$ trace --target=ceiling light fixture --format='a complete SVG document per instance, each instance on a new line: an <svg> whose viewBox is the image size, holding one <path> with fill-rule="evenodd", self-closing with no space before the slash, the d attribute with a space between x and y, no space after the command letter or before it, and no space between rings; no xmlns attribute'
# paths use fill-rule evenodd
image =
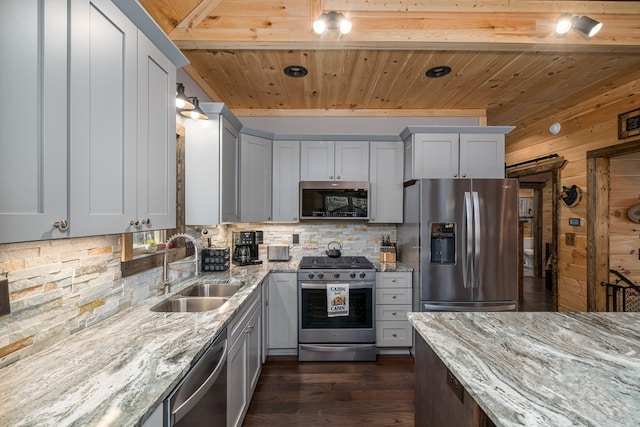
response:
<svg viewBox="0 0 640 427"><path fill-rule="evenodd" d="M183 110L180 114L186 117L198 120L208 120L208 116L203 112L199 106L199 102L197 97L190 97L188 98L194 106L194 109L190 110Z"/></svg>
<svg viewBox="0 0 640 427"><path fill-rule="evenodd" d="M185 89L183 83L177 83L176 104L176 108L186 110L191 110L196 107L190 102L188 98L185 94Z"/></svg>
<svg viewBox="0 0 640 427"><path fill-rule="evenodd" d="M430 69L425 73L427 77L432 78L437 78L442 77L448 75L451 71L452 69L448 66L438 66Z"/></svg>
<svg viewBox="0 0 640 427"><path fill-rule="evenodd" d="M338 30L342 34L346 34L351 31L352 25L350 21L340 12L331 11L329 12L323 12L320 17L313 22L313 30L318 34L322 34L326 29L333 30Z"/></svg>
<svg viewBox="0 0 640 427"><path fill-rule="evenodd" d="M296 78L300 78L305 76L308 74L308 70L305 67L297 65L290 65L284 68L284 74L290 77Z"/></svg>
<svg viewBox="0 0 640 427"><path fill-rule="evenodd" d="M568 14L563 14L556 20L555 32L560 35L566 34L572 29L582 33L588 37L593 37L600 31L603 25L601 22L587 16L575 16Z"/></svg>

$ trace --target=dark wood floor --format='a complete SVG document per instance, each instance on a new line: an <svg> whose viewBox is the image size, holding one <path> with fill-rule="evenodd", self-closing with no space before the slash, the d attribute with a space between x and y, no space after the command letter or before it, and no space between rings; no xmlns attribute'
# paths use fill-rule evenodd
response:
<svg viewBox="0 0 640 427"><path fill-rule="evenodd" d="M519 307L519 311L552 311L553 307L551 290L546 289L545 284L545 278L529 276L525 275L523 278L524 282L524 290L523 303Z"/></svg>
<svg viewBox="0 0 640 427"><path fill-rule="evenodd" d="M267 358L243 426L247 427L261 426L414 426L414 366L413 357L409 355L379 355L376 362L298 362L295 356L277 356Z"/></svg>

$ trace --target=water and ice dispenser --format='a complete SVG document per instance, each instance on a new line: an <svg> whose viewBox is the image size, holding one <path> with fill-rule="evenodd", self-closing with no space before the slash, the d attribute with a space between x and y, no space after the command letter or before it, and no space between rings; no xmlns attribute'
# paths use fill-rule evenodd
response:
<svg viewBox="0 0 640 427"><path fill-rule="evenodd" d="M431 263L440 264L454 264L456 251L455 244L456 238L456 228L455 223L431 223L430 236L431 234Z"/></svg>

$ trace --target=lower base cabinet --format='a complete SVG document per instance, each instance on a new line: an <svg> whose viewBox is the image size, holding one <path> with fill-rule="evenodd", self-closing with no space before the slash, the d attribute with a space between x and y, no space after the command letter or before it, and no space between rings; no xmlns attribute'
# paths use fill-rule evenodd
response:
<svg viewBox="0 0 640 427"><path fill-rule="evenodd" d="M462 427L496 427L493 423L464 388L457 378L453 375L420 335L415 334L416 347L415 362L415 425L423 427L457 426Z"/></svg>
<svg viewBox="0 0 640 427"><path fill-rule="evenodd" d="M407 313L412 311L412 272L376 272L376 344L378 348L401 347L411 347L413 343L412 336L412 328L407 318Z"/></svg>
<svg viewBox="0 0 640 427"><path fill-rule="evenodd" d="M268 329L265 334L269 353L273 355L282 355L286 354L290 355L297 354L298 338L297 309L298 305L297 300L297 273L270 273L268 284Z"/></svg>
<svg viewBox="0 0 640 427"><path fill-rule="evenodd" d="M233 320L228 329L229 333L229 344L227 366L228 383L227 390L227 427L241 426L247 411L261 372L262 362L262 334L261 289L257 289L244 310Z"/></svg>

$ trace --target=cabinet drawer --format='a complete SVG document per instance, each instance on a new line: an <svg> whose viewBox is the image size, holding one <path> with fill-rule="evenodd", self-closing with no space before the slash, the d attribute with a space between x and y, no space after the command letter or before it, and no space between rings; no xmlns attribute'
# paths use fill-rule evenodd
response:
<svg viewBox="0 0 640 427"><path fill-rule="evenodd" d="M388 288L376 288L376 304L411 304L412 302L411 293L412 295L411 289L404 288L398 289Z"/></svg>
<svg viewBox="0 0 640 427"><path fill-rule="evenodd" d="M412 346L412 328L408 321L376 321L376 345L379 347L387 347Z"/></svg>
<svg viewBox="0 0 640 427"><path fill-rule="evenodd" d="M411 288L411 283L412 273L408 272L403 273L376 273L376 288Z"/></svg>
<svg viewBox="0 0 640 427"><path fill-rule="evenodd" d="M376 306L376 321L407 321L407 313L411 311L412 306L408 304L404 305L391 305L383 304Z"/></svg>

